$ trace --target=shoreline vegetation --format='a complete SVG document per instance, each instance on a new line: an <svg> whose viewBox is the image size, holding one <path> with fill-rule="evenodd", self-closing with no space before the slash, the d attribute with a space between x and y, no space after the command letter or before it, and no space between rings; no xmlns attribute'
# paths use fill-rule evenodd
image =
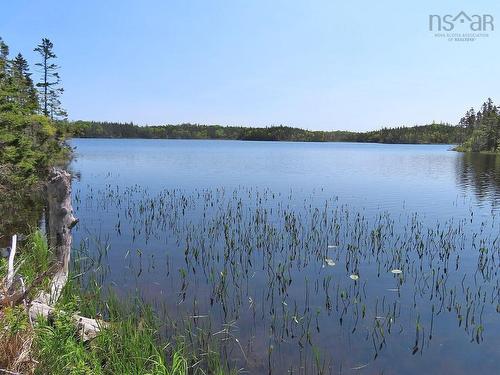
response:
<svg viewBox="0 0 500 375"><path fill-rule="evenodd" d="M314 131L280 125L262 128L231 126L190 124L154 126L141 126L130 123L121 123L86 121L75 121L67 125L72 137L77 138L100 138L121 139L125 138L142 139L180 139L213 140L271 141L314 142L347 142L380 143L429 144L458 144L464 141L467 133L462 129L449 124L432 124L412 127L384 128L380 130L367 132L333 131Z"/></svg>
<svg viewBox="0 0 500 375"><path fill-rule="evenodd" d="M67 164L71 156L71 150L65 143L66 134L56 121L65 118L65 112L61 108L60 97L62 90L52 43L46 38L34 49L39 55L39 62L35 64L38 80L34 78L27 60L19 52L15 57L11 57L9 47L0 37L0 192L2 196L0 207L2 218L0 222L0 235L8 236L20 228L25 234L28 227L38 225L43 207L44 186L50 170L54 166ZM0 247L6 245L0 236Z"/></svg>
<svg viewBox="0 0 500 375"><path fill-rule="evenodd" d="M130 123L87 121L75 121L64 124L70 136L76 138L113 138L162 139L190 139L258 141L320 142L350 142L400 144L452 144L459 145L453 150L464 152L500 153L500 110L489 97L477 112L472 108L466 112L457 125L437 123L407 127L383 128L379 130L364 132L357 132L338 130L329 131L309 130L280 125L261 128L251 127L191 124L145 126L141 126Z"/></svg>
<svg viewBox="0 0 500 375"><path fill-rule="evenodd" d="M79 259L73 260L68 283L68 267L63 267L64 277L60 278L61 261L57 243L53 243L50 233L45 234L38 227L48 226L59 219L47 216L49 196L47 191L51 172L55 166L66 166L73 154L65 142L70 134L60 99L63 92L52 42L45 38L33 49L40 54L40 61L35 64L40 80L35 84L28 63L20 53L11 59L8 45L0 38L0 193L2 197L0 204L1 219L0 226L0 372L11 374L101 374L133 373L166 374L208 373L220 375L231 372L219 362L219 353L208 345L205 352L196 351L180 336L167 341L161 333L163 327L149 306L134 298L117 300L111 291L105 296L97 283L85 283L86 273L78 269ZM81 334L82 318L75 323L75 316L81 317L80 312L107 322L91 341ZM53 307L39 302L41 296L53 295L55 285L61 280L62 291L56 288L58 297ZM70 226L60 220L70 239ZM66 212L69 208L60 208L61 213Z"/></svg>
<svg viewBox="0 0 500 375"><path fill-rule="evenodd" d="M21 54L11 58L8 47L0 38L0 187L2 220L0 224L0 246L12 260L0 256L0 298L11 294L13 285L22 285L28 292L19 303L8 303L0 306L0 372L31 374L106 374L129 373L170 374L222 374L231 372L226 363L221 363L217 347L207 338L201 337L204 347L194 347L181 335L171 337L163 333L167 328L157 318L152 308L135 298L119 302L112 292L104 293L99 283L81 269L79 259L73 260L70 278L55 306L55 312L49 317L30 318L29 307L38 294L49 291L52 280L49 276L51 265L57 258L57 247L49 243L50 238L38 229L46 201L46 186L50 171L54 166L67 164L72 152L64 142L69 137L183 139L229 139L263 141L292 141L325 142L339 141L393 143L446 143L461 144L456 150L499 153L500 121L499 110L489 98L478 111L469 110L458 125L436 124L406 128L383 129L365 133L338 131L329 132L305 130L283 126L266 128L250 128L194 125L190 124L142 127L131 124L67 121L67 115L61 104L62 89L52 42L45 38L34 49L40 55L40 61L34 65L41 74L39 80L35 83L28 63ZM82 340L73 318L77 313L109 322L90 343ZM16 247L6 242L12 234L26 234L26 238L19 241L15 265L11 256Z"/></svg>
<svg viewBox="0 0 500 375"><path fill-rule="evenodd" d="M17 261L18 271L29 289L25 304L0 307L0 372L16 374L163 374L171 375L198 374L232 374L221 363L217 350L208 346L206 352L196 352L182 336L172 343L165 340L165 324L158 320L151 307L137 298L118 298L111 290L106 297L96 278L89 278L82 265L89 257L73 259L68 281L62 290L61 294L50 315L34 319L26 307L36 295L45 291L50 281L45 276L54 257L54 252L43 233L37 230L21 242ZM92 340L85 340L80 329L75 323L75 315L81 314L105 319L107 323ZM0 274L2 282L7 272L7 262L0 257Z"/></svg>
<svg viewBox="0 0 500 375"><path fill-rule="evenodd" d="M103 122L93 121L76 121L65 123L68 134L76 138L102 138L169 139L230 140L259 141L325 142L349 142L399 144L454 144L459 145L454 150L465 152L481 152L496 153L500 152L500 108L493 104L492 98L488 98L477 112L471 107L457 125L437 123L407 127L383 128L379 130L363 132L341 131L320 131L308 130L281 125L261 128L253 127L209 125L192 124L188 123L176 125L141 126L130 123Z"/></svg>

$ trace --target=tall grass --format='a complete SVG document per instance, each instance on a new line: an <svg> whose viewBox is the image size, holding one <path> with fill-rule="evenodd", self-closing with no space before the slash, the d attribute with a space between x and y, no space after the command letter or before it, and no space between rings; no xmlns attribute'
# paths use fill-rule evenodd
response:
<svg viewBox="0 0 500 375"><path fill-rule="evenodd" d="M202 358L194 355L181 336L170 344L161 333L161 324L150 307L134 299L119 300L112 293L105 298L98 286L85 290L82 284L77 282L78 277L73 277L66 286L56 306L56 312L47 319L40 318L37 322L30 322L24 306L0 309L0 368L25 374L151 374L181 375L186 374L214 374L221 375L227 373L216 354L208 353ZM30 282L50 267L52 253L42 232L37 231L30 235L20 251L19 260L19 272L26 281ZM89 342L82 342L73 317L82 311L92 317L103 315L109 323L96 338ZM2 265L0 277L7 271Z"/></svg>
<svg viewBox="0 0 500 375"><path fill-rule="evenodd" d="M112 295L101 301L106 307L106 319L110 324L101 330L100 334L88 344L81 341L71 315L78 312L80 306L88 313L94 310L93 316L99 315L99 304L94 298L102 298L98 290L85 291L79 290L75 282L71 281L67 285L57 306L57 311L51 320L41 320L37 325L34 345L35 355L39 362L36 372L40 374L157 374L179 375L191 373L196 374L224 374L228 372L221 366L216 354L210 353L202 358L194 355L180 336L175 343L166 342L161 332L161 324L150 307L132 299L121 301Z"/></svg>
<svg viewBox="0 0 500 375"><path fill-rule="evenodd" d="M28 285L40 275L48 270L53 260L53 252L49 247L45 236L39 229L30 234L22 249L22 252L18 258L18 262L20 266L19 271L27 285Z"/></svg>
<svg viewBox="0 0 500 375"><path fill-rule="evenodd" d="M91 258L84 267L92 271L101 285L137 293L156 306L162 317L174 322L168 333L172 338L182 334L192 346L207 349L204 337L217 337L222 360L258 372L319 372L324 368L333 373L347 367L355 369L368 363L383 372L383 361L374 362L380 355L386 360L388 353L421 355L444 337L471 340L480 345L496 325L500 236L497 217L477 217L472 209L460 217L429 218L404 209L398 215L382 211L369 212L340 202L334 197L290 191L286 193L250 187L195 189L167 189L156 192L138 185L130 186L107 184L97 188L91 185L75 192L75 205L82 222L74 233L81 252ZM450 353L447 359L460 360L458 353ZM104 222L107 226L105 237L100 231ZM372 363L366 359L367 353L373 357Z"/></svg>

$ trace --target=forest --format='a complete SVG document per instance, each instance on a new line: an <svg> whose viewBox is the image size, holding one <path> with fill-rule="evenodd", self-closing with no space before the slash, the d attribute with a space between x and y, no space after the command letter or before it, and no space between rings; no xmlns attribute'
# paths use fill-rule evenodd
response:
<svg viewBox="0 0 500 375"><path fill-rule="evenodd" d="M500 151L500 108L494 104L490 97L482 105L477 113L472 107L461 119L459 125L460 128L465 129L467 136L466 140L457 149L457 151L499 153Z"/></svg>
<svg viewBox="0 0 500 375"><path fill-rule="evenodd" d="M313 142L361 142L384 143L409 143L434 144L441 143L458 144L465 140L466 132L464 128L445 124L433 124L410 127L384 128L376 131L364 132L338 131L315 131L285 126L273 126L264 128L190 124L155 126L140 126L129 123L121 123L86 121L76 121L69 124L69 130L74 137L87 138L140 138L163 139L217 139L263 141L290 141Z"/></svg>
<svg viewBox="0 0 500 375"><path fill-rule="evenodd" d="M6 43L0 39L0 189L10 186L30 186L37 182L49 165L59 158L64 150L63 140L66 135L83 138L134 138L157 139L212 139L264 141L337 142L354 142L420 144L458 144L457 151L486 152L498 152L500 140L500 111L490 97L481 105L479 110L469 109L456 125L437 123L407 127L403 126L364 132L342 131L316 131L286 126L254 127L207 125L185 123L177 125L143 126L130 123L91 121L67 121L67 115L61 104L62 87L52 41L45 39L33 50L39 53L40 59L35 65L38 78L34 80L28 63L21 53L11 57Z"/></svg>
<svg viewBox="0 0 500 375"><path fill-rule="evenodd" d="M457 151L486 152L498 152L500 137L500 119L498 106L493 103L492 99L488 98L477 112L472 108L461 118L457 125L438 123L408 127L383 128L379 130L364 132L340 131L316 131L280 125L261 128L251 127L190 124L151 126L141 126L131 123L125 123L90 121L76 121L65 124L73 137L86 138L134 138L157 139L213 139L263 141L335 142L359 142L401 144L458 144Z"/></svg>
<svg viewBox="0 0 500 375"><path fill-rule="evenodd" d="M28 62L20 52L11 58L8 45L0 37L0 192L7 193L31 190L45 178L48 168L67 156L67 149L63 143L64 136L63 129L56 120L64 119L66 115L61 106L60 97L63 90L60 84L59 67L55 62L56 56L53 50L53 43L48 39L43 39L33 50L39 54L39 61L35 65L38 74L35 82Z"/></svg>

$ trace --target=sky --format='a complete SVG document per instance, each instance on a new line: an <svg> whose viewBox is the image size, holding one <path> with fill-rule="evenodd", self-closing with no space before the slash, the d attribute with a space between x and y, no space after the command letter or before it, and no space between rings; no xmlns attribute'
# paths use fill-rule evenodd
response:
<svg viewBox="0 0 500 375"><path fill-rule="evenodd" d="M455 123L470 106L478 107L488 96L500 101L500 75L498 69L500 58L500 2L489 0L423 0L408 2L399 0L359 1L315 0L309 1L279 0L156 0L102 0L68 1L4 0L1 5L0 35L10 47L12 54L22 53L33 65L39 57L32 51L43 36L51 39L59 62L64 90L63 103L71 119L132 122L140 124L163 124L192 123L253 126L287 125L317 130L371 130L386 126L425 124L434 121ZM495 30L472 42L449 41L429 31L429 15L457 14L462 10L469 14L488 14L494 17ZM464 25L458 25L455 32L464 31Z"/></svg>

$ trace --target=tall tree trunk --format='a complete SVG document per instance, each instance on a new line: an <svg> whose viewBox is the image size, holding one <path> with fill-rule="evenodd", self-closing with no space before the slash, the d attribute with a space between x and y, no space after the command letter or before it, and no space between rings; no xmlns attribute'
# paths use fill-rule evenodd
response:
<svg viewBox="0 0 500 375"><path fill-rule="evenodd" d="M47 55L45 55L44 58L44 115L48 115L48 80Z"/></svg>
<svg viewBox="0 0 500 375"><path fill-rule="evenodd" d="M53 168L50 174L47 186L47 190L48 210L47 214L48 228L48 242L52 249L54 249L55 261L57 268L54 278L50 294L45 294L39 298L49 305L57 300L66 282L68 277L71 248L72 241L71 228L76 224L77 220L73 215L71 200L71 177L69 173L61 169Z"/></svg>

